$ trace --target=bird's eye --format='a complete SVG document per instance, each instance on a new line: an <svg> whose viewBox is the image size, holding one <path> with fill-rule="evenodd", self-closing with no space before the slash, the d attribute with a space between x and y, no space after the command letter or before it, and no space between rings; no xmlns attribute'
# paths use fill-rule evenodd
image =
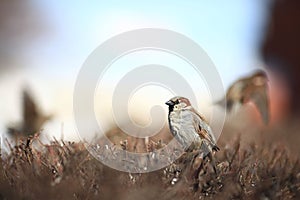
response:
<svg viewBox="0 0 300 200"><path fill-rule="evenodd" d="M178 109L178 105L175 105L174 108L177 109Z"/></svg>

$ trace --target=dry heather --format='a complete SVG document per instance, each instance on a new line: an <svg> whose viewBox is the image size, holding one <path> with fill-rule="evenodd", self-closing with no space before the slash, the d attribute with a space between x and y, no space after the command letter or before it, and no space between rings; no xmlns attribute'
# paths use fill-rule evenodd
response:
<svg viewBox="0 0 300 200"><path fill-rule="evenodd" d="M91 156L85 148L83 143L75 143L60 141L54 141L49 145L45 145L39 142L38 135L19 142L18 146L11 147L11 153L2 155L0 181L0 199L121 199L125 200L134 199L249 199L300 199L300 165L297 159L292 157L282 145L261 145L260 147L253 145L241 148L238 139L230 144L221 148L215 157L216 165L216 172L208 159L203 161L192 151L185 154L174 163L164 169L146 174L133 174L120 172L105 166ZM157 143L152 143L150 150L158 147ZM119 148L128 148L130 141L126 145Z"/></svg>

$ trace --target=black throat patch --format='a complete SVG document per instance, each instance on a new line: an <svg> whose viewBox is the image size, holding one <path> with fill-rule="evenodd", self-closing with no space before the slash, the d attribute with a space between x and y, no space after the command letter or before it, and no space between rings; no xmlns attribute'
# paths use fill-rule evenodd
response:
<svg viewBox="0 0 300 200"><path fill-rule="evenodd" d="M169 105L169 116L170 114L174 109L174 105Z"/></svg>

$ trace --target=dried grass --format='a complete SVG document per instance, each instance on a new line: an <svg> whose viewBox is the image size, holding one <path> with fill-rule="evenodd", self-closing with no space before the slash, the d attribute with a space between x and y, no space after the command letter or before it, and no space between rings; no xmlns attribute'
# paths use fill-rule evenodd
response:
<svg viewBox="0 0 300 200"><path fill-rule="evenodd" d="M89 154L82 143L75 143L55 140L49 145L42 144L37 135L20 141L18 146L11 147L11 153L2 156L0 168L0 199L122 199L126 200L135 199L235 199L300 199L300 162L282 146L278 144L267 144L258 146L252 145L241 148L239 138L223 147L214 157L216 164L216 172L209 159L201 160L194 151L188 152L174 163L164 169L146 174L131 174L114 170L102 164ZM161 146L161 143L154 142L147 148L149 152ZM129 142L121 141L121 149L132 149Z"/></svg>

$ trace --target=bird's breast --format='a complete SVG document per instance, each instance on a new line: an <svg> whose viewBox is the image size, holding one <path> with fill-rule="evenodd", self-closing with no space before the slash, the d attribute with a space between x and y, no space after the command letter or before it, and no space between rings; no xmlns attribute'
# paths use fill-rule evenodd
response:
<svg viewBox="0 0 300 200"><path fill-rule="evenodd" d="M171 132L179 141L192 142L190 141L200 140L200 138L195 129L194 125L193 114L188 111L182 111L178 112L170 113L169 118L169 124L171 131Z"/></svg>

